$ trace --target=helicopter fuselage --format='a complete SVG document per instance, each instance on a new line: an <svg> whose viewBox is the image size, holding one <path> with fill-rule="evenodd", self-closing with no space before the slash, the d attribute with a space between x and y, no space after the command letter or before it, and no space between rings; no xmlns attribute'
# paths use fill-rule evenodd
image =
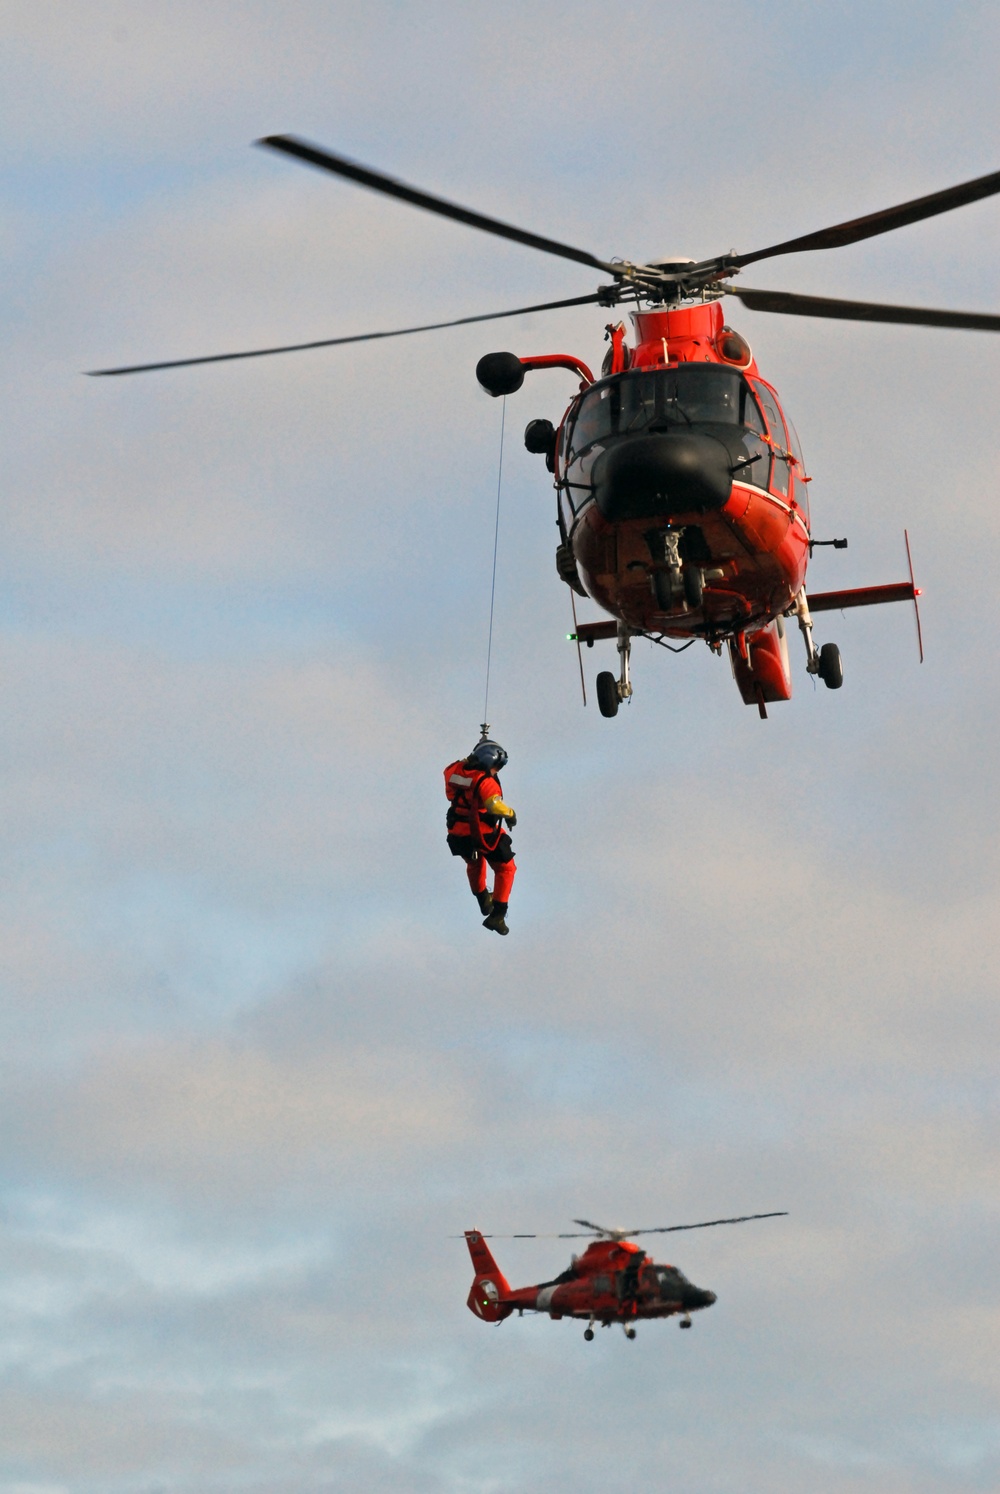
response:
<svg viewBox="0 0 1000 1494"><path fill-rule="evenodd" d="M748 701L788 699L792 690L783 620L804 587L810 540L807 477L793 426L785 421L775 390L762 379L745 340L725 327L718 301L690 307L634 314L639 344L629 350L620 327L609 329L613 341L603 377L581 389L560 424L552 460L559 507L561 574L633 633L673 640L701 639L717 650L728 643L741 692Z"/></svg>

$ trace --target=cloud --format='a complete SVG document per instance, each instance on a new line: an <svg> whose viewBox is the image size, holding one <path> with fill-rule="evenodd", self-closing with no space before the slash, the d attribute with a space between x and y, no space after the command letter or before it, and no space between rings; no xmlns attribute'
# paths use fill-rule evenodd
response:
<svg viewBox="0 0 1000 1494"><path fill-rule="evenodd" d="M673 8L643 4L615 31L599 6L288 7L99 5L82 20L50 5L8 6L3 99L17 149L2 243L8 448L0 562L4 1051L0 1420L10 1490L212 1490L605 1488L626 1469L634 1484L718 1490L983 1490L997 1484L993 1142L996 659L989 628L996 522L989 434L996 355L987 338L739 316L798 424L814 474L817 535L850 534L847 554L817 552L811 574L822 587L901 579L906 523L924 590L925 666L904 609L823 618L848 664L843 692L813 691L796 654L796 698L762 723L739 702L724 662L636 646L634 703L612 723L580 708L566 597L554 576L552 491L517 433L531 415L558 416L573 388L568 374L536 375L507 410L490 716L512 756L504 787L520 813L510 939L488 936L443 841L440 767L474 739L482 709L500 410L474 387L475 359L491 346L601 357L602 318L585 312L128 384L80 378L94 364L389 326L573 293L576 271L249 150L265 129L293 129L482 210L604 253L749 248L985 172L996 110L991 11L757 10L726 0L709 31ZM637 1341L528 1318L489 1332L463 1307L470 1274L461 1229L559 1231L576 1215L654 1226L777 1208L789 1218L654 1240L720 1299L688 1335L645 1328ZM985 203L881 241L759 268L753 284L930 304L990 305L996 204ZM565 1264L569 1241L502 1243L511 1279L540 1281Z"/></svg>
<svg viewBox="0 0 1000 1494"><path fill-rule="evenodd" d="M114 1178L117 1187L178 1182L219 1199L231 1190L271 1188L320 1164L335 1171L360 1164L392 1170L407 1166L406 1153L435 1144L467 1127L471 1100L457 1074L433 1073L433 1060L425 1057L418 1070L405 1052L351 1050L324 1052L311 1063L285 1064L262 1053L218 1043L154 1044L139 1050L108 1054L63 1091L58 1103L35 1092L35 1104L14 1101L8 1119L14 1152L38 1166L55 1166L100 1188L104 1178Z"/></svg>

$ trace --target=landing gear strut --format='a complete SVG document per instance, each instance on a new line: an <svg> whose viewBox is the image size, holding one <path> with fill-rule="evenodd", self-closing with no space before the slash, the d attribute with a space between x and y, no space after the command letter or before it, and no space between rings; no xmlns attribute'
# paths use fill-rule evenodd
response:
<svg viewBox="0 0 1000 1494"><path fill-rule="evenodd" d="M593 1325L595 1320L593 1316L592 1316L589 1324L584 1333L584 1337L585 1341L590 1342L594 1340L594 1332Z"/></svg>
<svg viewBox="0 0 1000 1494"><path fill-rule="evenodd" d="M678 1326L682 1329L690 1329L692 1326L692 1321L689 1314L685 1314Z"/></svg>
<svg viewBox="0 0 1000 1494"><path fill-rule="evenodd" d="M623 1327L626 1338L633 1341L636 1337L636 1328L631 1324L624 1324Z"/></svg>
<svg viewBox="0 0 1000 1494"><path fill-rule="evenodd" d="M616 715L620 703L630 698L632 694L629 668L631 643L629 628L623 623L619 621L617 647L620 658L620 674L618 679L609 671L604 671L598 674L596 684L599 709L602 715L609 718Z"/></svg>
<svg viewBox="0 0 1000 1494"><path fill-rule="evenodd" d="M829 689L839 689L843 683L843 668L839 649L836 644L826 643L817 651L813 638L813 625L804 586L795 597L794 611L806 648L808 673L819 677Z"/></svg>

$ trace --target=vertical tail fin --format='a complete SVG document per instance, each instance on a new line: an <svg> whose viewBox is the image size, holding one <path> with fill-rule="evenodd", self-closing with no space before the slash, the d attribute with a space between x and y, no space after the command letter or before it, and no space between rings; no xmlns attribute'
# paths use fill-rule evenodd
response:
<svg viewBox="0 0 1000 1494"><path fill-rule="evenodd" d="M921 589L915 586L915 582L908 533L904 528L904 538L906 549L915 614L919 655L920 663L924 663L924 654L922 640L922 633L918 602L918 598L921 594Z"/></svg>
<svg viewBox="0 0 1000 1494"><path fill-rule="evenodd" d="M467 1230L465 1236L476 1275L467 1303L472 1312L484 1321L498 1323L513 1310L506 1301L510 1294L509 1284L501 1272L481 1233L476 1230Z"/></svg>
<svg viewBox="0 0 1000 1494"><path fill-rule="evenodd" d="M495 1277L500 1277L499 1268L481 1233L476 1230L466 1230L465 1236L474 1268L477 1275L489 1275Z"/></svg>

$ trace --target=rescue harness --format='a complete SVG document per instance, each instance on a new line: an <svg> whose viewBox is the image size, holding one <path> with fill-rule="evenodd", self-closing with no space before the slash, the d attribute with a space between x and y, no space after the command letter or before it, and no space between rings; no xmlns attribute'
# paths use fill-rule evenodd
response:
<svg viewBox="0 0 1000 1494"><path fill-rule="evenodd" d="M502 790L499 779L493 774L460 761L453 764L445 771L445 789L449 804L446 824L450 834L469 834L479 849L488 855L497 850L504 832L504 818L489 813L484 809L479 794L479 788L486 779L497 784L497 793L502 800Z"/></svg>

